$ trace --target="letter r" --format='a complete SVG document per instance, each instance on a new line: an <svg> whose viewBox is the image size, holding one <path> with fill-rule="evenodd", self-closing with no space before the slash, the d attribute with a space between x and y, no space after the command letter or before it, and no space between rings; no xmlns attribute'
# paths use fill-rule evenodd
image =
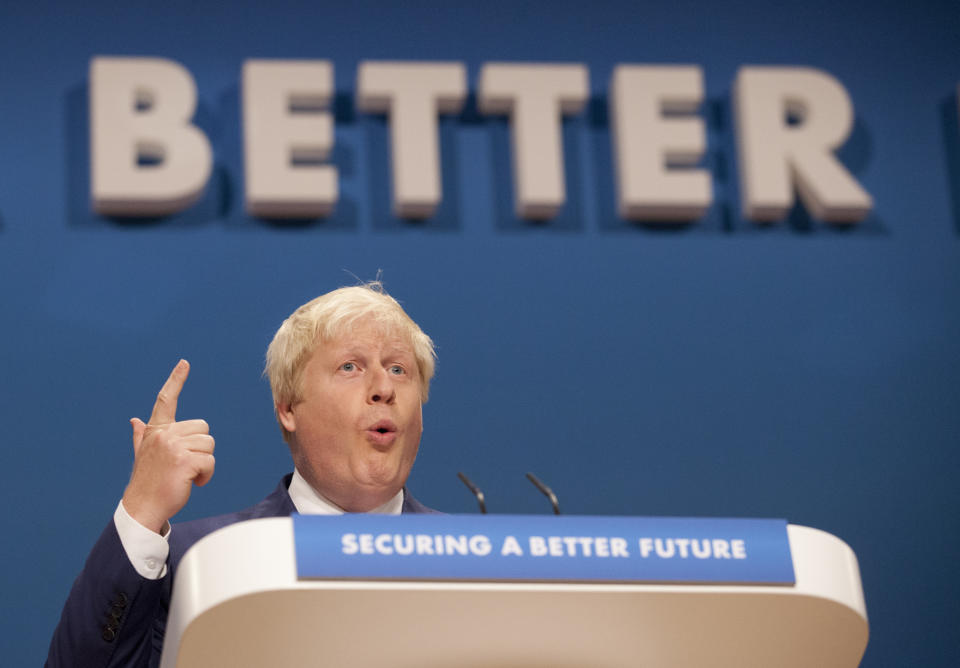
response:
<svg viewBox="0 0 960 668"><path fill-rule="evenodd" d="M809 68L765 67L742 67L737 74L734 91L741 180L742 207L749 220L773 222L784 217L792 206L794 188L798 192L805 206L815 218L834 223L854 223L866 217L872 209L872 198L851 175L833 153L849 137L854 121L853 105L844 87L828 73Z"/></svg>

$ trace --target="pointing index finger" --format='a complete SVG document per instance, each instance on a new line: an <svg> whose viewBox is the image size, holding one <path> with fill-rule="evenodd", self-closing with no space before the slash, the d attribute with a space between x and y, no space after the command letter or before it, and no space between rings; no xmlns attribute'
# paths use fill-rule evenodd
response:
<svg viewBox="0 0 960 668"><path fill-rule="evenodd" d="M156 426L175 422L178 398L190 370L190 364L182 358L174 368L158 394L148 425Z"/></svg>

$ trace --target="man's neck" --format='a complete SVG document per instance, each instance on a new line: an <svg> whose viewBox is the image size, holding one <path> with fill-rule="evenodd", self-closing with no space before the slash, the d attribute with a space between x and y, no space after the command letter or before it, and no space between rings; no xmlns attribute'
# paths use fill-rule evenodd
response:
<svg viewBox="0 0 960 668"><path fill-rule="evenodd" d="M344 510L314 489L299 472L295 469L288 491L292 501L298 512L302 514L321 514L325 515L344 514ZM367 512L375 514L401 514L404 498L404 493L402 489L398 493L383 504Z"/></svg>

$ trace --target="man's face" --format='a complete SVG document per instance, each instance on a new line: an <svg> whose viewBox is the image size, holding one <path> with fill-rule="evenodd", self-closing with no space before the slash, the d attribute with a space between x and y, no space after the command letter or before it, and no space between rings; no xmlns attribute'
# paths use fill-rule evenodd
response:
<svg viewBox="0 0 960 668"><path fill-rule="evenodd" d="M385 335L373 321L361 320L348 332L316 349L304 367L301 380L301 399L293 404L278 405L278 417L291 436L290 443L295 465L307 481L322 495L348 512L363 512L381 505L394 496L405 483L416 456L422 432L421 380L411 344L399 336Z"/></svg>

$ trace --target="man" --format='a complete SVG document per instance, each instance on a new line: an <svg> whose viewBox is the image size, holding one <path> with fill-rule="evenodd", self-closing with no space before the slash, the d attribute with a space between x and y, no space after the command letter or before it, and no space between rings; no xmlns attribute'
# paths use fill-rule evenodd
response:
<svg viewBox="0 0 960 668"><path fill-rule="evenodd" d="M204 420L176 421L177 399L189 373L189 364L181 359L160 391L148 422L131 419L135 458L132 476L111 522L96 543L67 600L50 647L47 666L158 666L173 578L183 553L195 542L215 529L243 520L300 513L378 512L382 513L433 512L415 500L404 487L416 455L422 431L421 405L427 400L435 359L433 343L377 282L332 291L298 308L280 327L268 349L265 373L270 381L277 418L296 467L264 501L241 512L170 526L169 521L187 502L193 485L205 485L214 473L214 441Z"/></svg>

